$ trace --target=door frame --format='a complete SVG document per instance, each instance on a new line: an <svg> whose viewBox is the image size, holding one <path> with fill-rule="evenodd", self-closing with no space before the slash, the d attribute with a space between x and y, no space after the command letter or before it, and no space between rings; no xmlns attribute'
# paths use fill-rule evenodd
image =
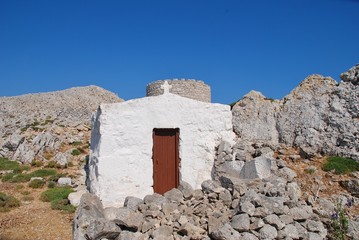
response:
<svg viewBox="0 0 359 240"><path fill-rule="evenodd" d="M154 192L156 192L155 179L155 140L156 133L158 133L162 131L173 131L175 134L175 160L174 158L175 164L175 168L174 172L175 178L175 186L173 187L177 188L179 185L180 179L180 168L179 149L179 141L180 129L178 128L154 128L153 131L152 136L153 142L152 153L153 173L153 188Z"/></svg>

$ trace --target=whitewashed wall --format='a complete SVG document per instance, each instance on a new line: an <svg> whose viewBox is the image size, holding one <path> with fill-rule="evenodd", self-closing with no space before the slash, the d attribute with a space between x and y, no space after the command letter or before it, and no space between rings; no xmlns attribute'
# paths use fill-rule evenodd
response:
<svg viewBox="0 0 359 240"><path fill-rule="evenodd" d="M222 138L232 142L234 135L232 128L232 114L228 105L206 103L182 97L172 94L165 94L160 96L141 98L119 103L101 105L93 119L93 126L91 140L91 147L89 167L90 173L90 188L92 192L99 196L105 206L122 206L126 196L134 196L142 198L146 195L153 193L153 179L152 148L153 144L152 133L154 128L180 128L180 178L198 189L203 181L211 178L211 172L215 155L215 146L219 144Z"/></svg>

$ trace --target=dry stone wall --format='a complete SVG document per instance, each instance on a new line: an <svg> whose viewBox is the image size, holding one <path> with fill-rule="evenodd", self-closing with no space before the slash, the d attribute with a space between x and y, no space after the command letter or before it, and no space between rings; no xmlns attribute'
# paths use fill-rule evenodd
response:
<svg viewBox="0 0 359 240"><path fill-rule="evenodd" d="M164 91L162 87L165 81L167 81L170 86L169 92L175 94L192 99L204 102L211 102L211 91L209 86L202 81L198 81L191 79L186 79L188 80L182 79L170 79L166 80L158 80L147 85L146 90L146 96L155 96L162 95Z"/></svg>

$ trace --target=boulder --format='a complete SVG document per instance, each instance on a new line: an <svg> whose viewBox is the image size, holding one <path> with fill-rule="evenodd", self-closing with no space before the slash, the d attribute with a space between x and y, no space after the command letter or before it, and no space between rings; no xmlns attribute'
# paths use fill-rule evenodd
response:
<svg viewBox="0 0 359 240"><path fill-rule="evenodd" d="M240 214L233 216L233 217L230 224L233 228L239 232L241 232L248 231L250 227L250 219L248 215L246 214Z"/></svg>
<svg viewBox="0 0 359 240"><path fill-rule="evenodd" d="M267 224L263 226L259 231L259 233L260 239L264 239L268 240L272 239L276 239L278 235L278 233L275 227L274 227L270 225Z"/></svg>
<svg viewBox="0 0 359 240"><path fill-rule="evenodd" d="M228 240L241 239L239 233L231 227L231 225L227 223L228 224L223 225L222 227L215 231L210 234L211 238L215 240Z"/></svg>
<svg viewBox="0 0 359 240"><path fill-rule="evenodd" d="M261 142L275 146L277 146L279 138L276 123L276 117L280 108L279 105L279 101L267 98L259 92L251 91L233 106L232 112L233 116L233 127L235 132L241 139L250 141L255 142Z"/></svg>
<svg viewBox="0 0 359 240"><path fill-rule="evenodd" d="M269 159L263 156L261 156L251 160L253 161L246 162L242 169L240 173L240 178L247 179L252 179L259 178L261 179L270 177L271 173L271 159Z"/></svg>
<svg viewBox="0 0 359 240"><path fill-rule="evenodd" d="M124 207L130 208L130 209L134 210L134 211L138 209L138 205L142 204L144 201L142 199L135 197L131 196L127 196L129 197L126 197L124 203Z"/></svg>
<svg viewBox="0 0 359 240"><path fill-rule="evenodd" d="M59 178L57 182L59 184L57 185L64 186L71 186L72 184L72 179L68 177L63 177Z"/></svg>
<svg viewBox="0 0 359 240"><path fill-rule="evenodd" d="M136 231L138 230L144 220L142 214L141 214L130 209L126 207L119 208L109 207L107 208L106 208L104 212L105 218L116 223L116 224L122 228L131 230Z"/></svg>
<svg viewBox="0 0 359 240"><path fill-rule="evenodd" d="M164 196L165 197L171 202L181 202L183 199L183 195L181 191L179 189L173 188L173 189L165 193Z"/></svg>
<svg viewBox="0 0 359 240"><path fill-rule="evenodd" d="M91 223L97 219L104 218L104 211L103 206L100 200L96 195L88 193L86 193L82 195L79 206L77 209L75 213L74 222L74 239L79 240L83 240L86 232L85 232L87 228Z"/></svg>
<svg viewBox="0 0 359 240"><path fill-rule="evenodd" d="M80 201L83 194L87 193L89 192L85 189L81 190L78 191L74 192L73 192L68 195L68 199L71 204L72 205L78 207L80 205Z"/></svg>
<svg viewBox="0 0 359 240"><path fill-rule="evenodd" d="M121 231L120 227L118 227L115 223L103 218L102 218L94 220L90 223L85 232L86 232L85 235L87 239L93 240L110 239L114 239L118 237Z"/></svg>
<svg viewBox="0 0 359 240"><path fill-rule="evenodd" d="M192 196L193 191L193 187L188 183L184 181L181 181L179 187L178 185L178 189L182 192L184 198L187 199L191 198Z"/></svg>
<svg viewBox="0 0 359 240"><path fill-rule="evenodd" d="M54 161L62 166L66 166L64 165L68 164L68 158L66 154L61 152L60 152L56 153L56 154L53 159L54 159Z"/></svg>

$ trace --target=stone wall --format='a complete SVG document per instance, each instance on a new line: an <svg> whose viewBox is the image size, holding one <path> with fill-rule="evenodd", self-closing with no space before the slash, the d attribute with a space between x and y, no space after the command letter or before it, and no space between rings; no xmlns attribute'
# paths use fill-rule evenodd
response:
<svg viewBox="0 0 359 240"><path fill-rule="evenodd" d="M204 102L211 102L211 92L210 87L202 81L198 81L191 79L174 79L172 80L171 79L167 80L159 80L151 83L147 85L146 90L146 96L157 96L163 94L163 90L162 85L167 81L170 86L170 93L176 94L181 96Z"/></svg>

